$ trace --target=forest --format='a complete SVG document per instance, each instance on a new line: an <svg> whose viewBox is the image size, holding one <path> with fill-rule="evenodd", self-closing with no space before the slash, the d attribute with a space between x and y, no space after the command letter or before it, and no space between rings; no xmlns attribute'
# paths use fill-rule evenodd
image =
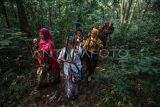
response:
<svg viewBox="0 0 160 107"><path fill-rule="evenodd" d="M0 107L160 107L160 10L160 0L0 0L0 76ZM63 95L64 97L63 81L61 81L60 85L54 85L41 90L35 91L36 81L36 68L35 59L31 56L33 43L32 42L33 38L39 38L39 29L43 27L49 29L54 40L57 50L59 50L65 46L64 42L64 38L69 35L75 35L76 26L80 24L84 37L86 37L93 26L98 26L103 25L107 22L113 23L114 29L112 36L112 40L109 44L109 52L107 58L99 58L94 78L90 83L83 81L80 85L80 94L78 100L71 101L66 104L64 102ZM60 72L63 76L63 66Z"/></svg>

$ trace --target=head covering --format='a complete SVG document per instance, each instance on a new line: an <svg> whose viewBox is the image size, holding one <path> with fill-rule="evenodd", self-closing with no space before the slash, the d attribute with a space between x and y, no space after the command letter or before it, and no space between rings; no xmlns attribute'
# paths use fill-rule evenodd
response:
<svg viewBox="0 0 160 107"><path fill-rule="evenodd" d="M47 42L51 44L52 44L52 45L55 50L55 46L56 47L53 39L52 38L51 34L47 28L42 28L38 31L42 33L42 35L44 35L45 40L40 39L40 44L39 42L40 46L40 47L46 43L44 42Z"/></svg>
<svg viewBox="0 0 160 107"><path fill-rule="evenodd" d="M74 36L69 36L66 38L68 41L75 42L76 41L76 37Z"/></svg>
<svg viewBox="0 0 160 107"><path fill-rule="evenodd" d="M106 28L107 27L110 27L112 23L110 22L109 22L105 23Z"/></svg>
<svg viewBox="0 0 160 107"><path fill-rule="evenodd" d="M38 31L40 32L44 35L45 39L53 40L52 39L52 37L48 29L46 28L42 28Z"/></svg>
<svg viewBox="0 0 160 107"><path fill-rule="evenodd" d="M94 28L93 27L92 31L96 32L96 38L98 38L99 33L98 29Z"/></svg>
<svg viewBox="0 0 160 107"><path fill-rule="evenodd" d="M82 29L78 28L77 30L76 28L76 34L78 31L82 33Z"/></svg>
<svg viewBox="0 0 160 107"><path fill-rule="evenodd" d="M75 22L75 24L76 30L80 28L81 27L81 23L79 21Z"/></svg>

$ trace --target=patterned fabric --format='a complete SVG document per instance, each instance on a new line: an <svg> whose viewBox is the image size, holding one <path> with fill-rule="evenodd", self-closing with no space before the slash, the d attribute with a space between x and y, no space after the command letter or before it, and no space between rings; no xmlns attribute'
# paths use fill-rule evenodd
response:
<svg viewBox="0 0 160 107"><path fill-rule="evenodd" d="M78 71L82 69L82 67L80 59L80 52L77 50L74 51L73 49L69 50L68 51L66 47L62 49L58 58L59 59L63 60L64 61L63 65L64 63L64 67L65 83L65 87L66 97L69 98L73 97L78 95L78 90L80 78L80 71ZM76 67L75 64L70 63L72 56L73 57L73 61L76 63ZM67 53L67 56L65 60L64 56L65 58L65 53Z"/></svg>
<svg viewBox="0 0 160 107"><path fill-rule="evenodd" d="M37 77L38 87L42 87L48 85L46 84L52 83L55 79L53 75L52 73L51 75L50 69L51 71L50 66L51 65L46 64L45 65L38 67L37 72Z"/></svg>
<svg viewBox="0 0 160 107"><path fill-rule="evenodd" d="M71 80L73 83L77 83L80 82L81 79L80 74L81 71L78 71L78 73L74 72L71 67L70 72L70 76ZM78 68L77 68L78 70L80 69ZM75 66L76 66L76 65L75 64Z"/></svg>
<svg viewBox="0 0 160 107"><path fill-rule="evenodd" d="M88 51L92 52L97 51L98 48L102 48L103 46L103 42L98 38L93 38L89 37L85 42L83 48L84 46L84 50L85 49Z"/></svg>
<svg viewBox="0 0 160 107"><path fill-rule="evenodd" d="M78 96L79 90L78 91L79 87L79 83L73 83L69 77L67 75L65 78L65 96L68 98L72 98Z"/></svg>
<svg viewBox="0 0 160 107"><path fill-rule="evenodd" d="M83 63L85 73L87 73L87 77L89 77L94 74L96 66L97 66L98 56L99 54L98 53L100 48L103 48L103 43L97 36L93 38L91 35L85 42L83 47L84 47L85 50L83 56L84 54L83 58L84 62Z"/></svg>

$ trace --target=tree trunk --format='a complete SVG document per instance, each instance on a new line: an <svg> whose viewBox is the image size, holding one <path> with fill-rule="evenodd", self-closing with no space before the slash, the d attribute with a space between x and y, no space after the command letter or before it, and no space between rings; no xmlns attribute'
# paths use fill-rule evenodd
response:
<svg viewBox="0 0 160 107"><path fill-rule="evenodd" d="M12 10L13 13L15 17L15 18L17 22L17 14L14 7L14 2L10 2L10 3Z"/></svg>
<svg viewBox="0 0 160 107"><path fill-rule="evenodd" d="M138 11L138 16L142 15L141 14L141 6L140 8L141 5L139 1L137 5Z"/></svg>
<svg viewBox="0 0 160 107"><path fill-rule="evenodd" d="M44 4L43 0L39 0L40 5L38 6L40 6L40 10L41 14L37 16L40 16L40 27L43 27L45 22L44 21L44 14L45 12L43 8L43 2Z"/></svg>
<svg viewBox="0 0 160 107"><path fill-rule="evenodd" d="M18 12L19 19L20 27L21 32L26 33L27 33L28 36L30 36L31 32L29 30L29 26L27 18L24 7L22 1L23 0L16 0Z"/></svg>
<svg viewBox="0 0 160 107"><path fill-rule="evenodd" d="M148 9L149 5L151 1L152 0L148 0L146 7L143 12L142 15L142 20L144 18L145 14Z"/></svg>
<svg viewBox="0 0 160 107"><path fill-rule="evenodd" d="M125 15L126 17L126 12L127 4L126 0L121 0L120 7L120 20L122 29L124 29L125 26L124 26L126 22Z"/></svg>
<svg viewBox="0 0 160 107"><path fill-rule="evenodd" d="M28 6L27 4L28 9L29 10L27 10L30 16L30 20L34 20L35 21L31 23L33 24L29 27L31 27L35 29L37 29L38 25L37 22L38 24L38 16L36 15L36 11L37 11L35 7L35 10L32 5L33 4L29 4ZM39 12L37 12L37 13L38 13Z"/></svg>
<svg viewBox="0 0 160 107"><path fill-rule="evenodd" d="M52 29L52 7L50 5L48 11L49 9L49 24Z"/></svg>
<svg viewBox="0 0 160 107"><path fill-rule="evenodd" d="M137 0L129 0L129 2L125 0L121 0L120 9L121 7L121 17L120 15L121 21L121 25L123 32L125 29L126 31L128 27L131 22L135 8L135 7L137 4Z"/></svg>
<svg viewBox="0 0 160 107"><path fill-rule="evenodd" d="M136 2L133 3L133 7L131 9L131 13L128 20L128 23L126 28L128 29L128 27L130 24L131 23L134 12L136 5L138 0L133 0Z"/></svg>
<svg viewBox="0 0 160 107"><path fill-rule="evenodd" d="M125 1L127 0L124 1L123 14L123 25L125 25L127 20L126 17L127 12L128 2Z"/></svg>
<svg viewBox="0 0 160 107"><path fill-rule="evenodd" d="M0 5L3 7L1 8L3 13L6 20L7 27L8 27L9 29L10 25L8 17L6 10L6 8L4 4L4 0L0 0Z"/></svg>
<svg viewBox="0 0 160 107"><path fill-rule="evenodd" d="M124 18L123 26L123 30L127 30L126 29L128 25L129 20L128 22L130 16L132 13L131 14L131 9L133 2L133 0L129 0L129 4L128 2L125 2L125 9L124 7L125 11Z"/></svg>
<svg viewBox="0 0 160 107"><path fill-rule="evenodd" d="M130 0L126 9L127 12L126 13L125 18L127 21L130 15L130 11L133 1L134 0Z"/></svg>
<svg viewBox="0 0 160 107"><path fill-rule="evenodd" d="M120 14L120 18L121 26L123 25L123 21L124 17L123 19L124 16L123 15L124 11L123 13L124 8L123 10L124 6L124 2L125 1L121 0L120 7L120 11L121 9Z"/></svg>

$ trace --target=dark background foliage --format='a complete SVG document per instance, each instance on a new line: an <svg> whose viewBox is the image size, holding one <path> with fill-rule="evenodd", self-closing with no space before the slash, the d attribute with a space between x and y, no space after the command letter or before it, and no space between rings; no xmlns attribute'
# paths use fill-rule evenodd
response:
<svg viewBox="0 0 160 107"><path fill-rule="evenodd" d="M160 49L160 12L159 14L160 6L160 0L1 0L0 3L0 53L0 80L1 78L0 87L0 103L2 106L15 105L21 97L32 90L35 83L33 82L34 74L34 60L30 54L30 49L32 38L38 37L38 30L42 27L47 27L51 32L56 44L56 48L62 48L63 44L63 40L66 35L74 35L75 29L75 25L77 22L81 23L81 27L85 36L86 36L92 26L104 25L104 23L109 21L114 23L115 30L113 34L112 45L112 49L119 49L128 50L128 55L124 57L120 57L119 55L115 55L112 59L107 59L108 61L100 66L105 68L105 71L99 72L96 73L96 79L102 83L108 85L108 88L100 90L101 94L99 97L103 103L105 103L106 107L116 106L123 107L128 105L138 107L152 104L157 105L160 101Z"/></svg>

